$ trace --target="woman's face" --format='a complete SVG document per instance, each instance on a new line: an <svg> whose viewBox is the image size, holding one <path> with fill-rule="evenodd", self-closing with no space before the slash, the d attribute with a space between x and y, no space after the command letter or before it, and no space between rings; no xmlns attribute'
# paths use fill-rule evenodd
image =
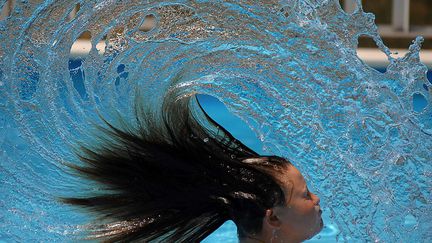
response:
<svg viewBox="0 0 432 243"><path fill-rule="evenodd" d="M286 206L277 206L273 208L273 212L279 221L279 226L274 235L281 240L284 239L290 239L294 242L299 242L311 238L315 235L320 232L323 226L323 222L321 216L322 211L321 210L319 204L320 199L308 190L306 183L301 173L293 166L289 166L280 179L283 184L282 188L286 198Z"/></svg>

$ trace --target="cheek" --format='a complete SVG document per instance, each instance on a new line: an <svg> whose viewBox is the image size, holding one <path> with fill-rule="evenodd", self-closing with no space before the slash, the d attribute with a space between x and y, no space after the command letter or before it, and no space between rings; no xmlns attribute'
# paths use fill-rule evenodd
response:
<svg viewBox="0 0 432 243"><path fill-rule="evenodd" d="M317 219L316 220L316 215L314 207L304 202L296 207L292 207L290 211L283 217L283 225L282 230L288 235L294 234L304 239L310 238L312 231L315 231L315 227Z"/></svg>
<svg viewBox="0 0 432 243"><path fill-rule="evenodd" d="M319 217L320 219L319 213L316 211L315 206L313 203L305 203L300 207L298 208L297 215L296 214L297 220L297 225L292 226L296 227L298 232L303 235L305 239L307 239L313 236L317 230L318 224L320 220Z"/></svg>
<svg viewBox="0 0 432 243"><path fill-rule="evenodd" d="M312 215L315 215L316 211L315 209L315 205L311 202L310 201L306 201L306 202L299 206L298 209L298 214L305 217Z"/></svg>
<svg viewBox="0 0 432 243"><path fill-rule="evenodd" d="M305 201L293 206L287 213L284 218L287 222L288 220L290 225L291 224L303 227L309 224L310 222L315 220L316 216L316 211L314 206L313 203L309 203L308 201Z"/></svg>

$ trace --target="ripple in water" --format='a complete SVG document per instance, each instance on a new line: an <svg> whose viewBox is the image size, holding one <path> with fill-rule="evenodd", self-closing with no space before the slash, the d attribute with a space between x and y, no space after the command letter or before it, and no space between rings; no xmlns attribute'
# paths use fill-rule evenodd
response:
<svg viewBox="0 0 432 243"><path fill-rule="evenodd" d="M350 14L343 12L337 0L243 1L139 1L80 1L78 14L72 19L69 14L78 4L72 1L17 1L10 17L0 22L0 182L0 228L0 239L15 241L34 239L50 241L68 239L79 235L87 217L56 202L55 197L85 187L81 181L67 173L64 161L73 158L71 146L75 141L90 139L92 124L100 122L97 113L111 118L114 109L126 117L133 117L132 103L137 89L142 93L141 99L158 108L166 93L176 91L173 101L198 93L208 94L218 98L234 113L245 120L261 139L267 152L283 155L294 161L320 196L324 208L331 211L333 223L338 224L340 240L360 239L385 242L432 241L430 232L431 212L431 185L432 132L431 85L426 78L426 68L419 60L421 36L414 41L404 58L393 58L377 33L374 16L359 9ZM355 54L359 35L371 36L391 62L383 75L363 63ZM91 49L79 60L73 60L70 51L79 36L84 34L91 37ZM420 100L420 108L412 106L415 100Z"/></svg>

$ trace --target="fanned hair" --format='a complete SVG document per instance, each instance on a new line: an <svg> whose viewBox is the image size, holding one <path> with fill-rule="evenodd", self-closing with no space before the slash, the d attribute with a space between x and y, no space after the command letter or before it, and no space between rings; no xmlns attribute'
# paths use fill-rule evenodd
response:
<svg viewBox="0 0 432 243"><path fill-rule="evenodd" d="M284 204L284 195L274 174L279 169L290 164L287 160L276 156L261 156L237 140L227 131L206 114L196 99L192 96L174 102L165 100L162 106L162 112L156 113L142 105L136 104L136 123L117 127L106 121L106 127L100 130L104 138L99 144L92 147L81 147L79 157L84 166L70 165L78 174L98 183L106 189L98 193L92 192L78 197L61 199L66 203L83 207L97 215L90 237L108 242L130 241L159 242L198 242L202 240L228 220L234 220L240 236L260 232L265 209ZM189 107L194 103L203 120L207 122L207 127L200 123Z"/></svg>

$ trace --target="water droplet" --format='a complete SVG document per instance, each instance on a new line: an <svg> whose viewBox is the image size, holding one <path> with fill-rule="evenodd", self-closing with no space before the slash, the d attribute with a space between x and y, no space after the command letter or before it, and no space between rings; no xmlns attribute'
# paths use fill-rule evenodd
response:
<svg viewBox="0 0 432 243"><path fill-rule="evenodd" d="M412 226L416 224L417 224L417 220L415 216L411 214L409 214L405 216L404 221L404 225L410 227L408 226Z"/></svg>
<svg viewBox="0 0 432 243"><path fill-rule="evenodd" d="M148 32L152 30L153 30L156 25L156 19L154 15L152 14L148 15L146 15L142 24L139 28L139 30L144 32Z"/></svg>
<svg viewBox="0 0 432 243"><path fill-rule="evenodd" d="M125 65L124 64L120 64L117 68L117 73L120 73L124 71L125 69Z"/></svg>
<svg viewBox="0 0 432 243"><path fill-rule="evenodd" d="M404 156L400 156L396 159L395 164L398 165L404 165L405 164L405 160L406 160Z"/></svg>

